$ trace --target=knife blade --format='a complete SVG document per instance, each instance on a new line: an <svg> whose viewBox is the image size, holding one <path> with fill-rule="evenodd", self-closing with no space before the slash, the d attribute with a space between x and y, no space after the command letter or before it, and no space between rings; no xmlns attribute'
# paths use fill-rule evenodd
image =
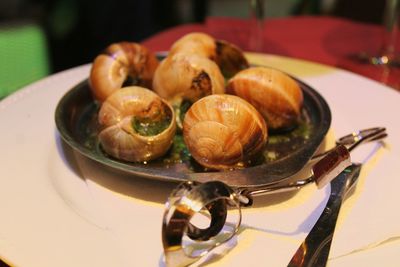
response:
<svg viewBox="0 0 400 267"><path fill-rule="evenodd" d="M333 180L331 182L331 192L327 204L319 218L310 232L294 254L288 265L290 267L326 266L332 241L332 240L341 206L348 192L353 188L357 181L361 170L361 164L354 163L348 167Z"/></svg>

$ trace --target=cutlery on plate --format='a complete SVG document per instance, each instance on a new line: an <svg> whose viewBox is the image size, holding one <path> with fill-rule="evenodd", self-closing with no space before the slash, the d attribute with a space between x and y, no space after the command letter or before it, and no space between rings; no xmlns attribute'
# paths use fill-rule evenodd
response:
<svg viewBox="0 0 400 267"><path fill-rule="evenodd" d="M325 266L327 261L333 236L341 205L347 194L356 184L361 170L361 164L353 164L347 168L336 178L331 183L331 192L326 206L318 220L306 238L299 247L294 255L288 265L290 267L300 267Z"/></svg>
<svg viewBox="0 0 400 267"><path fill-rule="evenodd" d="M264 185L251 187L251 189L247 189L246 187L238 188L239 191L242 191L242 195L247 195L251 202L251 197L253 196L271 193L277 193L287 191L298 190L311 183L315 182L319 189L323 187L338 175L340 172L332 172L333 169L325 168L329 165L322 161L336 161L340 164L340 160L336 158L338 156L338 152L343 149L337 147L344 146L350 152L364 143L375 141L379 141L387 137L386 128L382 127L374 127L357 131L341 137L336 142L336 146L331 149L321 153L313 155L310 161L320 160L321 162L316 163L312 168L313 175L305 179L302 179L291 182L281 182L271 183ZM330 176L324 177L322 176L321 171L325 171ZM327 156L330 152L331 156Z"/></svg>
<svg viewBox="0 0 400 267"><path fill-rule="evenodd" d="M340 145L344 145L348 150L350 152L360 145L364 143L375 141L378 141L383 139L387 136L386 129L385 127L372 127L374 128L369 128L350 133L350 134L343 136L337 140L336 141L336 146ZM333 149L325 151L325 152L314 155L311 160L315 160L320 158L328 153Z"/></svg>
<svg viewBox="0 0 400 267"><path fill-rule="evenodd" d="M356 184L361 170L361 164L354 163L347 168L335 179L331 181L331 193L325 208L319 218L310 232L294 254L288 266L292 267L319 266L326 266L333 236L337 220L340 210L342 204L347 195ZM364 142L379 141L387 136L386 129L382 127L376 127L363 130L347 135L339 139L336 143L346 146L350 152Z"/></svg>
<svg viewBox="0 0 400 267"><path fill-rule="evenodd" d="M220 181L212 181L204 183L199 183L191 181L182 184L173 191L166 204L166 209L164 213L162 227L162 238L165 256L166 266L186 266L196 261L218 246L230 240L236 233L239 229L241 221L241 206L251 206L253 196L266 194L270 192L291 190L296 189L308 183L315 182L320 189L333 179L347 167L351 165L350 154L345 146L339 145L327 154L312 167L313 174L308 178L300 181L305 181L300 184L284 185L280 183L256 186L249 188L233 188L226 184ZM209 241L213 238L217 241L211 244L201 252L191 253L188 254L183 244L185 235L193 241ZM220 239L216 238L222 231L226 225L226 220L228 212L228 206L237 209L239 214L236 223L228 234L224 233L224 238ZM201 212L207 210L210 216L210 223L208 228L199 228L192 224L191 220L196 214Z"/></svg>
<svg viewBox="0 0 400 267"><path fill-rule="evenodd" d="M323 188L326 184L331 183L332 189L331 198L328 203L333 202L338 212L345 193L355 184L361 167L360 165L351 163L349 151L353 150L362 143L380 140L387 136L385 128L370 128L343 137L336 142L337 146L322 155L318 155L319 160L312 166L312 175L307 178L288 183L287 181L271 183L256 186L240 187L232 187L220 181L211 181L203 183L188 181L182 184L174 190L167 201L162 224L162 238L166 262L167 266L186 266L198 260L215 248L231 239L238 231L241 221L241 206L252 206L253 196L285 191L297 190L310 183L315 183L319 188ZM208 241L215 239L214 243L197 255L192 254L185 250L183 244L183 239L185 235L193 241ZM239 215L236 223L229 234L225 234L225 238L217 240L216 236L220 234L226 223L228 206L238 210ZM210 221L208 228L198 228L189 222L196 213L201 213L206 210ZM312 246L317 250L315 256L323 247L328 255L332 236L328 235L326 247L323 243L317 242L319 246ZM324 212L325 216L333 223L330 234L333 234L337 216L330 218L332 212ZM306 250L302 250L304 255L312 252L311 247Z"/></svg>

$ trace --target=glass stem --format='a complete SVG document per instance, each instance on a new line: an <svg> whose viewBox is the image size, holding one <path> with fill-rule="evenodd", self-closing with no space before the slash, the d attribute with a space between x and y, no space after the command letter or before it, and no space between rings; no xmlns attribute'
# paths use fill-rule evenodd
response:
<svg viewBox="0 0 400 267"><path fill-rule="evenodd" d="M386 0L386 4L384 14L384 35L382 51L381 55L383 60L385 57L388 64L390 60L394 60L396 56L395 53L396 43L400 20L399 21L400 5L400 0Z"/></svg>
<svg viewBox="0 0 400 267"><path fill-rule="evenodd" d="M250 0L250 33L249 48L254 51L261 52L263 47L263 30L264 8L264 0Z"/></svg>

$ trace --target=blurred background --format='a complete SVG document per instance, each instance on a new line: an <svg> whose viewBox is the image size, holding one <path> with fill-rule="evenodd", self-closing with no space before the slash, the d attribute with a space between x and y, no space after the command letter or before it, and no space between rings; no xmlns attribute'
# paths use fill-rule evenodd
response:
<svg viewBox="0 0 400 267"><path fill-rule="evenodd" d="M20 86L46 75L83 64L91 62L98 53L112 42L127 41L134 41L138 42L154 34L167 28L186 23L202 23L207 16L224 16L247 17L249 13L249 0L118 0L0 0L0 86L11 86L5 84L4 80L15 73L26 78L14 86ZM381 23L384 4L385 0L265 0L265 18L300 15L314 15L325 14L371 23ZM22 73L24 68L31 71L26 74Z"/></svg>

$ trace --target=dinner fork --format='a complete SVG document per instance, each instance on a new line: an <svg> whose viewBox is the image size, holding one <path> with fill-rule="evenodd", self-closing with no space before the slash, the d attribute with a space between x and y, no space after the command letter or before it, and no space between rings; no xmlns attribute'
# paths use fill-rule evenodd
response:
<svg viewBox="0 0 400 267"><path fill-rule="evenodd" d="M325 266L327 261L333 236L337 220L343 200L357 182L361 168L361 164L354 163L347 168L336 178L331 183L331 192L326 207L313 228L295 253L288 265L288 267L300 267Z"/></svg>
<svg viewBox="0 0 400 267"><path fill-rule="evenodd" d="M386 128L384 127L374 127L372 128L368 128L353 132L347 135L343 136L336 141L336 146L340 145L344 145L348 150L350 152L356 148L363 143L366 143L374 141L379 141L387 137ZM324 156L335 148L333 148L327 151L314 155L311 160L319 159Z"/></svg>

